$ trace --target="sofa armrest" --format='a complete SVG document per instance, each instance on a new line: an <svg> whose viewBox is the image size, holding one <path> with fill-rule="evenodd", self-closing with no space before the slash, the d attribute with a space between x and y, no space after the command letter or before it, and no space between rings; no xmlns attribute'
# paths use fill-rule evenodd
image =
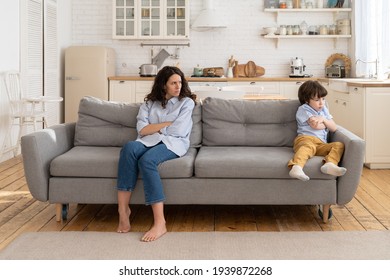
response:
<svg viewBox="0 0 390 280"><path fill-rule="evenodd" d="M337 203L341 205L345 204L352 200L356 192L360 179L362 173L365 155L365 141L345 128L338 126L337 132L330 134L330 141L334 142L336 141L344 143L345 149L343 156L341 160L340 165L347 169L347 173L337 179Z"/></svg>
<svg viewBox="0 0 390 280"><path fill-rule="evenodd" d="M75 123L67 123L53 126L49 128L26 135L21 138L21 145L24 168L26 180L30 191L33 197L41 201L48 201L48 195L50 172L50 164L53 159L59 155L71 149L73 146L75 130Z"/></svg>

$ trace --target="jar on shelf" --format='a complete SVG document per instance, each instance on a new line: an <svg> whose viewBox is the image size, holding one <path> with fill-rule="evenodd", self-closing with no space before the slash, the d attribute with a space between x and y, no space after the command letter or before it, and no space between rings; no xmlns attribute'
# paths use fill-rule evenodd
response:
<svg viewBox="0 0 390 280"><path fill-rule="evenodd" d="M293 5L293 8L301 8L301 7L300 4L301 6L301 1L299 0L294 0L292 1Z"/></svg>
<svg viewBox="0 0 390 280"><path fill-rule="evenodd" d="M300 7L301 9L305 9L306 7L306 0L301 0L300 3Z"/></svg>
<svg viewBox="0 0 390 280"><path fill-rule="evenodd" d="M328 27L325 25L321 25L319 29L319 34L322 35L328 35Z"/></svg>
<svg viewBox="0 0 390 280"><path fill-rule="evenodd" d="M287 29L285 25L281 25L279 29L279 34L282 35L287 35Z"/></svg>
<svg viewBox="0 0 390 280"><path fill-rule="evenodd" d="M279 4L279 8L284 9L288 8L287 7L287 5L285 1L281 1Z"/></svg>
<svg viewBox="0 0 390 280"><path fill-rule="evenodd" d="M292 0L288 0L286 3L286 8L288 9L292 9L293 8L293 4Z"/></svg>
<svg viewBox="0 0 390 280"><path fill-rule="evenodd" d="M317 8L321 9L324 8L324 0L317 0Z"/></svg>
<svg viewBox="0 0 390 280"><path fill-rule="evenodd" d="M294 25L293 28L293 35L299 35L300 33L300 29L298 25Z"/></svg>
<svg viewBox="0 0 390 280"><path fill-rule="evenodd" d="M337 25L333 24L329 26L328 33L330 35L335 35L337 34L336 29L337 31L336 26Z"/></svg>
<svg viewBox="0 0 390 280"><path fill-rule="evenodd" d="M308 28L308 34L311 35L316 35L316 26L312 25Z"/></svg>
<svg viewBox="0 0 390 280"><path fill-rule="evenodd" d="M293 35L293 29L291 25L287 25L287 29L286 27L287 31L287 35Z"/></svg>
<svg viewBox="0 0 390 280"><path fill-rule="evenodd" d="M307 24L304 20L300 25L301 34L303 35L307 35L308 24L307 26Z"/></svg>

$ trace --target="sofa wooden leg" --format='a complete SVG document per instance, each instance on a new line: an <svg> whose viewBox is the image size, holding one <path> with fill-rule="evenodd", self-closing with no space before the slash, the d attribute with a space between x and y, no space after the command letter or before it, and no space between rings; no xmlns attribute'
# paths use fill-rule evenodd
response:
<svg viewBox="0 0 390 280"><path fill-rule="evenodd" d="M62 205L61 203L57 203L56 206L56 221L59 222L61 221L62 211Z"/></svg>
<svg viewBox="0 0 390 280"><path fill-rule="evenodd" d="M328 204L324 204L326 205L323 205L323 222L326 223L329 221L330 215L330 210L331 212L330 206L332 205Z"/></svg>
<svg viewBox="0 0 390 280"><path fill-rule="evenodd" d="M332 211L331 206L330 204L326 204L322 205L319 205L318 213L320 217L323 221L326 224L333 215Z"/></svg>

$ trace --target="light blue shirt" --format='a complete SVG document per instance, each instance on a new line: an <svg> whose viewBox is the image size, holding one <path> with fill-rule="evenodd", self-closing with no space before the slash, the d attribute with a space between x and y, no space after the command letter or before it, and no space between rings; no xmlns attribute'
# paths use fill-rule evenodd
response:
<svg viewBox="0 0 390 280"><path fill-rule="evenodd" d="M137 140L145 145L145 146L150 147L155 145L162 141L167 147L170 150L179 156L183 156L188 151L190 143L189 139L193 123L192 120L192 114L195 104L195 103L192 99L187 97L183 98L179 101L178 97L173 97L167 101L165 110L159 101L149 101L142 104L137 117L137 126L138 136ZM157 132L150 135L140 136L139 132L146 126L150 124L162 123L168 121L173 122L171 125L160 130L160 133Z"/></svg>
<svg viewBox="0 0 390 280"><path fill-rule="evenodd" d="M306 135L318 137L320 139L325 143L327 143L327 141L328 129L324 129L320 130L311 128L308 122L308 119L313 116L322 116L329 120L333 118L326 106L324 106L322 110L317 112L317 111L307 104L302 104L298 109L296 114L296 118L298 127L298 135Z"/></svg>

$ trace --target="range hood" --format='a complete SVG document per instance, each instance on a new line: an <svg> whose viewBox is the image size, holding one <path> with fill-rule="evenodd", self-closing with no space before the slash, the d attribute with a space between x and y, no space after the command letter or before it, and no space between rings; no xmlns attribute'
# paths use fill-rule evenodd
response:
<svg viewBox="0 0 390 280"><path fill-rule="evenodd" d="M203 7L200 13L191 26L192 29L205 30L209 29L222 28L227 28L224 18L220 16L218 16L218 12L214 8L213 4L213 0L203 0Z"/></svg>

